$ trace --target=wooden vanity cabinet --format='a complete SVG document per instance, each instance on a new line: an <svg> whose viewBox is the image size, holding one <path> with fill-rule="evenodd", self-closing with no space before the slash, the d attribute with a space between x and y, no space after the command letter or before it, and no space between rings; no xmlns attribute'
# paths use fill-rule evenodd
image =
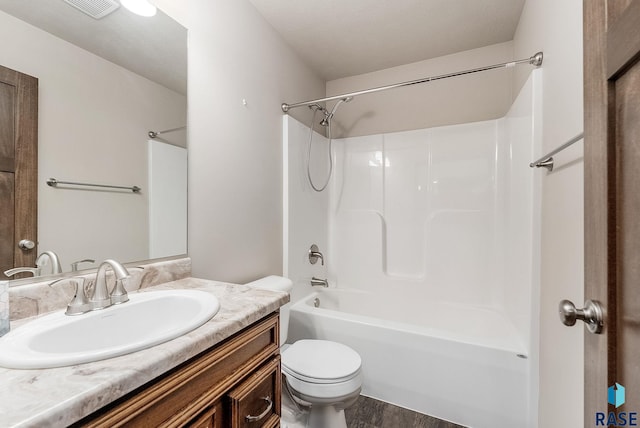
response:
<svg viewBox="0 0 640 428"><path fill-rule="evenodd" d="M151 427L236 428L275 427L279 426L281 403L281 384L279 342L279 315L275 312L164 375L141 387L112 404L80 421L73 426L109 428L118 427Z"/></svg>
<svg viewBox="0 0 640 428"><path fill-rule="evenodd" d="M221 416L222 410L216 407L221 407L221 403L217 406L213 406L204 411L201 415L197 416L193 421L188 422L188 426L195 428L217 428L221 426Z"/></svg>

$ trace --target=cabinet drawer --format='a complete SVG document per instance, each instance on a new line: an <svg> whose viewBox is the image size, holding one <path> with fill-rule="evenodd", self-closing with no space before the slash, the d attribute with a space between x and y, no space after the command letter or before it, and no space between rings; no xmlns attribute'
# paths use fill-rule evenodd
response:
<svg viewBox="0 0 640 428"><path fill-rule="evenodd" d="M216 423L218 415L215 407L211 407L203 412L203 413L187 424L191 428L216 428L220 425Z"/></svg>
<svg viewBox="0 0 640 428"><path fill-rule="evenodd" d="M277 427L279 423L279 417L281 413L281 390L280 357L277 356L261 368L228 394L230 402L231 428Z"/></svg>

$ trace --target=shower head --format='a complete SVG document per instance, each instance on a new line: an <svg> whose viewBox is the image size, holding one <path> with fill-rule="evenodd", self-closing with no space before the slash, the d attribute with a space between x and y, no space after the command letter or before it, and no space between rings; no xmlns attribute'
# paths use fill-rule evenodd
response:
<svg viewBox="0 0 640 428"><path fill-rule="evenodd" d="M329 125L332 118L337 110L339 105L344 102L349 102L354 98L352 97L347 97L339 100L338 101L334 106L330 113L325 109L324 110L325 118L322 119L320 123L321 126L327 126Z"/></svg>
<svg viewBox="0 0 640 428"><path fill-rule="evenodd" d="M341 103L346 103L351 101L353 99L352 95L351 97L348 97L340 99L334 106L331 113L334 114L338 107Z"/></svg>

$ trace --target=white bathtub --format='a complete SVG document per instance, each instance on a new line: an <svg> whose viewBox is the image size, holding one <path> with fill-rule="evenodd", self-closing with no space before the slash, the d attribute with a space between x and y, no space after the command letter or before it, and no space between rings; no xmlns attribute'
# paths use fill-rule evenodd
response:
<svg viewBox="0 0 640 428"><path fill-rule="evenodd" d="M291 308L289 331L289 343L304 338L312 338L332 340L346 344L356 350L362 356L364 381L362 394L466 426L477 428L509 428L529 426L528 363L526 351L510 321L497 312L482 308L464 307L445 303L433 304L421 301L403 302L391 295L371 294L363 291L344 289L323 289L296 303ZM319 307L314 307L314 299L319 299Z"/></svg>

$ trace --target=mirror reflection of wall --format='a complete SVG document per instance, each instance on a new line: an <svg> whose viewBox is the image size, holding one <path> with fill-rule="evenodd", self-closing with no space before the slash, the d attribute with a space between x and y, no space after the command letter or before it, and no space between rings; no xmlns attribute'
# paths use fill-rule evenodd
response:
<svg viewBox="0 0 640 428"><path fill-rule="evenodd" d="M0 65L39 78L38 165L38 244L34 252L55 251L58 255L64 272L70 271L72 262L85 259L103 260L111 257L123 262L150 260L151 233L149 221L151 176L148 165L148 132L177 128L186 125L186 81L180 83L180 76L186 76L186 30L182 27L184 58L178 61L167 58L161 61L166 67L183 66L185 70L167 70L169 78L160 84L158 76L143 76L111 61L66 41L0 10ZM126 25L133 26L147 18L133 16L123 8L98 21L85 15L61 1L40 0L47 19L67 20L56 25L64 27L72 19L85 25L103 25L105 21L124 13ZM124 191L66 186L50 187L45 183L50 177L58 180L141 187L141 193ZM159 136L156 144L186 147L186 130L181 130ZM181 238L174 235L173 240L184 240L172 250L186 252L186 223ZM0 0L0 9L6 11L21 2ZM97 32L105 40L104 27L96 27L95 31L85 32L90 39ZM176 211L186 213L186 194ZM150 42L142 41L143 49L158 49ZM64 12L51 14L52 3ZM123 45L121 54L130 53L130 46ZM160 57L165 53L161 49L149 53ZM33 2L23 8L40 9ZM154 257L178 255L159 252ZM96 266L86 263L78 267L84 269ZM168 19L159 12L162 23Z"/></svg>

